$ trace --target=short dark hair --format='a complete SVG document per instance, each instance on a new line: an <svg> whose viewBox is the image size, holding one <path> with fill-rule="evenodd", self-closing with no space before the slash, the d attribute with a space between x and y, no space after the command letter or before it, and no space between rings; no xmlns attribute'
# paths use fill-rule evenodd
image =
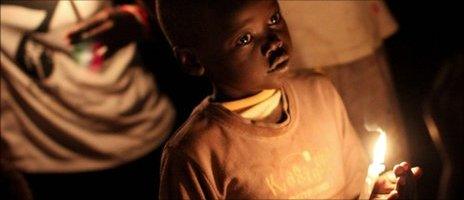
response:
<svg viewBox="0 0 464 200"><path fill-rule="evenodd" d="M169 42L173 46L194 46L199 45L200 38L206 27L204 20L208 20L205 13L208 3L219 0L157 0L156 8L157 17L162 30Z"/></svg>
<svg viewBox="0 0 464 200"><path fill-rule="evenodd" d="M209 27L208 22L215 19L211 19L219 15L227 15L231 14L245 3L248 2L245 0L157 0L156 8L157 10L157 17L162 30L165 35L172 46L192 46L201 45L201 42L205 40L205 33L216 27Z"/></svg>

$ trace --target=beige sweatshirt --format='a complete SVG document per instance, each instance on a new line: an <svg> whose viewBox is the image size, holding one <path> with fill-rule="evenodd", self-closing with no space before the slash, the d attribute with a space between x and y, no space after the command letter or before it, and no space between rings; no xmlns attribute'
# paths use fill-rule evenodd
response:
<svg viewBox="0 0 464 200"><path fill-rule="evenodd" d="M275 124L254 122L243 118L218 104L210 102L210 98L205 99L194 111L189 119L169 141L164 150L162 165L160 196L163 199L285 199L293 198L300 199L354 198L359 194L368 165L366 155L355 132L349 122L343 103L330 82L322 76L305 72L292 75L284 84L283 88L285 113L287 117L285 121Z"/></svg>

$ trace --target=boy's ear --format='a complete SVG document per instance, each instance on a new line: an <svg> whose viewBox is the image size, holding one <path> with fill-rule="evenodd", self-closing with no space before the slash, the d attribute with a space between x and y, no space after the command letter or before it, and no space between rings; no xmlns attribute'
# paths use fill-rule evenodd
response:
<svg viewBox="0 0 464 200"><path fill-rule="evenodd" d="M199 76L203 75L205 70L203 66L200 64L198 59L196 56L190 49L182 47L174 46L176 47L173 47L174 56L181 62L183 71L191 75L198 76Z"/></svg>

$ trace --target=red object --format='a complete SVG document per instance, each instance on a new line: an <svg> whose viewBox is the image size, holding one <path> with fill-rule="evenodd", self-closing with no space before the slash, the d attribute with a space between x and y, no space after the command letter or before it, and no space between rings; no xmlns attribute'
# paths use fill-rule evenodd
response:
<svg viewBox="0 0 464 200"><path fill-rule="evenodd" d="M102 68L104 59L104 54L102 55L99 53L98 52L100 48L103 48L103 44L98 42L94 42L92 46L92 59L89 64L89 69L93 72L100 72Z"/></svg>

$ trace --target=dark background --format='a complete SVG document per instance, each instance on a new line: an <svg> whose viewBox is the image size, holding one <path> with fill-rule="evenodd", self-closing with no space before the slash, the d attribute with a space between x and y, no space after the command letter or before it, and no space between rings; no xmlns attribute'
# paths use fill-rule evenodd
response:
<svg viewBox="0 0 464 200"><path fill-rule="evenodd" d="M442 161L424 123L423 116L424 101L430 93L433 85L444 64L457 57L464 55L463 46L463 33L461 29L464 9L455 2L421 1L408 2L404 1L385 1L399 24L400 29L395 35L385 41L385 46L390 64L393 79L405 120L411 152L411 163L422 167L424 173L419 183L418 194L420 199L429 198L436 199L442 167ZM144 52L143 56L151 70L156 74L160 89L170 95L178 110L179 118L178 125L187 118L192 108L211 92L211 88L206 80L183 74L172 55L167 43L162 40L157 40L155 45L149 44L142 45ZM458 152L463 152L460 145ZM464 188L461 184L458 188ZM162 56L152 56L158 54Z"/></svg>
<svg viewBox="0 0 464 200"><path fill-rule="evenodd" d="M457 57L463 58L463 33L462 29L463 7L454 2L432 1L416 1L412 2L398 1L385 1L399 24L399 32L385 42L386 48L388 53L391 70L398 96L403 112L408 131L408 139L411 151L413 165L418 165L423 168L424 174L420 181L419 198L436 198L442 167L442 162L424 123L423 116L424 100L430 95L432 87L438 74L442 72L444 65ZM458 147L462 153L464 147ZM461 90L464 90L464 86L460 86ZM458 188L464 189L462 184Z"/></svg>

